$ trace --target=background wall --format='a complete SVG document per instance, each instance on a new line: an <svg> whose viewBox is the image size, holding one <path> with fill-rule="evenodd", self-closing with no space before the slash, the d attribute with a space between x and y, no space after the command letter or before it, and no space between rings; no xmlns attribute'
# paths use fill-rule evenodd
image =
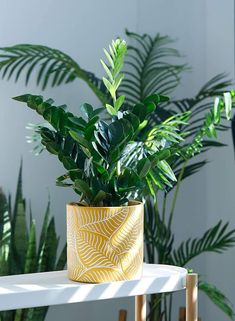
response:
<svg viewBox="0 0 235 321"><path fill-rule="evenodd" d="M226 0L226 6L219 0L131 0L127 1L101 0L97 2L89 0L69 0L65 2L60 0L23 0L19 1L1 0L0 23L0 47L20 43L37 43L60 49L73 57L86 69L91 70L101 76L102 72L99 62L104 47L117 35L123 36L124 28L142 33L146 32L152 34L159 32L177 39L175 46L185 55L185 59L192 67L192 71L186 74L180 88L176 94L179 98L193 95L205 81L218 72L227 71L234 79L234 5L233 0ZM56 217L57 228L61 238L61 244L65 243L65 205L68 200L74 200L74 194L64 189L54 187L54 180L63 170L53 157L47 154L36 157L29 151L30 147L25 141L24 136L28 134L24 127L29 122L36 122L40 119L32 112L9 98L27 92L40 93L33 83L26 89L22 80L17 84L0 80L0 144L1 148L0 167L0 180L6 191L14 191L17 174L21 155L24 161L24 192L27 198L31 200L34 215L40 228L48 194L50 192L52 203L52 212ZM212 162L199 174L185 183L180 193L177 208L178 219L174 227L177 233L179 242L183 237L200 235L208 227L215 223L221 218L228 220L235 226L233 189L234 175L234 161L230 133L226 133L222 138L230 147L207 155ZM60 306L51 308L47 320L69 320L115 320L121 307L129 310L129 321L133 319L133 299L125 299L117 301L108 301L80 305ZM234 302L235 283L233 276L235 251L233 250L222 257L208 254L192 264L194 269L200 272L226 292ZM75 111L84 100L98 105L97 100L82 82L77 81L72 84L44 92L44 97L52 97L59 103L67 103ZM201 295L200 313L204 321L213 319L228 320ZM177 302L183 304L183 294L180 299L176 298Z"/></svg>

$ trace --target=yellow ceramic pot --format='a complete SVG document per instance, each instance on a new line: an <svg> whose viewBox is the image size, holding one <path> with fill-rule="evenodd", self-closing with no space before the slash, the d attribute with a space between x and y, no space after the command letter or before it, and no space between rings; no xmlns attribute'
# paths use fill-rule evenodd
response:
<svg viewBox="0 0 235 321"><path fill-rule="evenodd" d="M120 207L86 207L73 203L67 205L67 253L68 277L72 280L82 282L97 283L115 281L136 279L141 278L143 261L143 204L139 202L133 201L128 206Z"/></svg>

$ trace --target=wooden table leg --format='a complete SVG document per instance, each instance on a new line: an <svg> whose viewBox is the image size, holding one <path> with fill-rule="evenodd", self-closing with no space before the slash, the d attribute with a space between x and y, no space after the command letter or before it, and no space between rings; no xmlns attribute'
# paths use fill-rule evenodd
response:
<svg viewBox="0 0 235 321"><path fill-rule="evenodd" d="M140 296L135 296L135 321L146 321L146 296L144 295L138 295Z"/></svg>
<svg viewBox="0 0 235 321"><path fill-rule="evenodd" d="M186 290L186 321L198 321L198 275L194 273L187 275Z"/></svg>
<svg viewBox="0 0 235 321"><path fill-rule="evenodd" d="M126 321L127 319L127 311L125 310L120 310L119 313L119 321Z"/></svg>

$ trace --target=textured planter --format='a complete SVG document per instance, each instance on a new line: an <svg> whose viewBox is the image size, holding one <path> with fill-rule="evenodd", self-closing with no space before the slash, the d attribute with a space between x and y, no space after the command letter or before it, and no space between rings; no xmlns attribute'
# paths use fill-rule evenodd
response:
<svg viewBox="0 0 235 321"><path fill-rule="evenodd" d="M67 251L68 277L72 280L82 282L96 283L125 280L137 279L141 277L143 261L143 204L139 202L133 201L128 206L120 207L86 207L73 203L67 205Z"/></svg>

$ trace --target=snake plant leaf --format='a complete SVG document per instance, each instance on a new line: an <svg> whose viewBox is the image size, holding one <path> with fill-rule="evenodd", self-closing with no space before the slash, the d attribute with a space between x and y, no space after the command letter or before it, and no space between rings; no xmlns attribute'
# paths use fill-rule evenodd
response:
<svg viewBox="0 0 235 321"><path fill-rule="evenodd" d="M36 262L37 258L37 254L36 237L36 231L35 220L32 220L32 222L30 228L28 243L28 246L25 259L24 273L32 273L36 272L36 268L37 266Z"/></svg>
<svg viewBox="0 0 235 321"><path fill-rule="evenodd" d="M10 269L11 247L11 222L9 214L8 206L6 197L1 188L0 190L0 275L6 275L10 273Z"/></svg>
<svg viewBox="0 0 235 321"><path fill-rule="evenodd" d="M55 267L55 263L56 255L58 244L58 239L56 235L54 218L51 218L51 219L46 230L45 240L42 246L41 250L39 254L38 268L38 272L52 271Z"/></svg>
<svg viewBox="0 0 235 321"><path fill-rule="evenodd" d="M6 244L8 244L10 240L11 226L11 222L9 212L7 199L1 188L0 189L0 250Z"/></svg>
<svg viewBox="0 0 235 321"><path fill-rule="evenodd" d="M12 234L14 241L13 254L17 261L19 270L22 274L23 271L24 263L26 250L28 245L28 233L26 220L25 209L25 200L23 199L17 199L17 204L14 223L13 228Z"/></svg>
<svg viewBox="0 0 235 321"><path fill-rule="evenodd" d="M43 245L45 244L46 240L47 231L49 222L50 208L50 199L49 197L46 209L44 216L43 223L42 227L39 242L38 253L39 255L42 251ZM39 256L38 259L39 261Z"/></svg>
<svg viewBox="0 0 235 321"><path fill-rule="evenodd" d="M58 270L63 270L66 264L67 260L67 245L66 243L62 250L56 263L56 265L55 270L60 271Z"/></svg>
<svg viewBox="0 0 235 321"><path fill-rule="evenodd" d="M14 209L12 224L13 251L13 256L16 260L16 264L15 268L17 269L18 273L23 273L24 269L24 264L28 243L28 232L26 220L25 205L25 200L22 194L22 161L21 163L18 178Z"/></svg>
<svg viewBox="0 0 235 321"><path fill-rule="evenodd" d="M201 291L205 293L212 302L220 309L232 320L234 320L235 319L235 315L232 304L231 303L222 291L215 286L204 281L201 281L200 279L198 286Z"/></svg>
<svg viewBox="0 0 235 321"><path fill-rule="evenodd" d="M55 229L55 225L52 219L49 224L50 201L48 204L47 209L45 213L43 226L41 232L39 246L36 246L36 233L35 222L31 217L30 222L30 232L28 236L27 245L22 273L26 273L59 269L63 269L66 262L66 247L65 245L57 261L56 260L56 256L58 244L58 238ZM11 209L11 204L6 204L12 200L9 196L8 200L0 188L0 219L1 223L0 252L0 275L6 275L18 273L21 273L20 269L18 267L18 257L14 255L15 243L21 241L21 235L18 234L18 239L12 237L13 235L11 227L11 219L14 220L14 215L10 215ZM34 308L0 312L0 321L32 321L37 320L43 321L49 308L47 307L40 308ZM21 205L22 203L22 163L19 172L19 176L17 184L17 199ZM18 219L14 221L16 231L17 229L17 224L22 225L22 221ZM14 214L18 215L19 207L17 204L14 209Z"/></svg>
<svg viewBox="0 0 235 321"><path fill-rule="evenodd" d="M24 321L33 321L35 320L40 321L44 321L49 307L39 307L35 308L31 308L26 310L24 317Z"/></svg>

